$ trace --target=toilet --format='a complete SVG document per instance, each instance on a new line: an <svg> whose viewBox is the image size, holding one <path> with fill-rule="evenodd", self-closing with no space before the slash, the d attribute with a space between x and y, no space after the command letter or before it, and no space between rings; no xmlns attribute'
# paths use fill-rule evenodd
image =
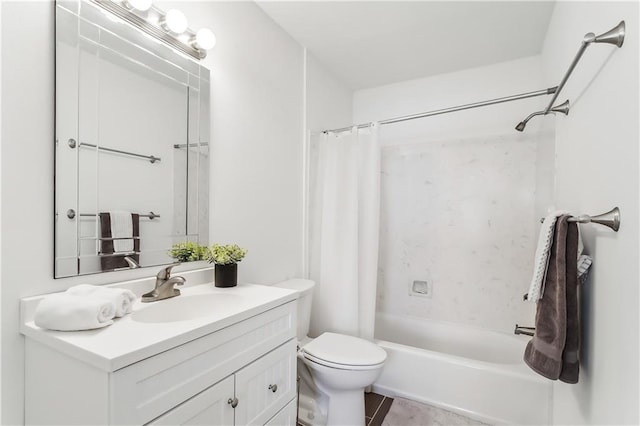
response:
<svg viewBox="0 0 640 426"><path fill-rule="evenodd" d="M385 351L377 345L364 339L336 333L326 332L313 339L308 337L314 281L302 279L293 279L276 284L275 286L298 291L297 311L298 369L300 380L298 423L307 426L326 425L330 426L357 425L363 426L365 419L364 402L364 389L375 382L380 375L387 356Z"/></svg>

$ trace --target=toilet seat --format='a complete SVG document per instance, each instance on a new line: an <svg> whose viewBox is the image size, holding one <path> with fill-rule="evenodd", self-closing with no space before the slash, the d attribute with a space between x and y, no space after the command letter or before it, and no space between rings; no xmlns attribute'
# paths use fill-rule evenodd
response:
<svg viewBox="0 0 640 426"><path fill-rule="evenodd" d="M319 359L312 356L303 351L303 356L306 361L326 367L334 369L354 371L358 371L373 370L380 368L385 362L379 364L362 366L333 363L329 361Z"/></svg>
<svg viewBox="0 0 640 426"><path fill-rule="evenodd" d="M332 368L348 370L368 370L378 368L385 362L387 355L385 351L377 345L373 343L363 339L345 335L328 332L324 333L301 348L302 355L309 361Z"/></svg>

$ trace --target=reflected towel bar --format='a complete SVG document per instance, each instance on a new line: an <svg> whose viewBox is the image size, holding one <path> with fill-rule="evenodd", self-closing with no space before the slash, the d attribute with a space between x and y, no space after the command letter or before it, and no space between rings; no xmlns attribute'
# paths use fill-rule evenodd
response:
<svg viewBox="0 0 640 426"><path fill-rule="evenodd" d="M620 225L620 211L618 207L614 207L613 209L605 213L595 216L591 216L585 214L573 217L568 220L569 222L584 223L595 223L606 226L613 230L613 231L618 232ZM540 222L544 222L544 218L541 218Z"/></svg>
<svg viewBox="0 0 640 426"><path fill-rule="evenodd" d="M126 240L141 240L141 237L137 236L131 237L120 237L116 238L112 237L102 237L98 238L89 236L91 237L80 237L79 240L82 241L93 241L97 240L102 241L107 241Z"/></svg>
<svg viewBox="0 0 640 426"><path fill-rule="evenodd" d="M152 211L147 214L139 214L139 217L149 218L151 220L162 217L158 214L153 213ZM75 210L71 209L70 209L66 212L66 216L70 219L71 219L75 218L76 214ZM94 217L94 218L98 216L98 214L85 213L81 213L80 216L83 217Z"/></svg>
<svg viewBox="0 0 640 426"><path fill-rule="evenodd" d="M206 142L202 142L200 143L178 144L174 144L174 148L176 149L180 149L188 147L208 147L210 143Z"/></svg>
<svg viewBox="0 0 640 426"><path fill-rule="evenodd" d="M156 162L160 162L161 158L150 155L145 155L126 151L110 148L99 146L92 144L82 142L77 146L82 147L87 147L94 148L100 151L112 152L144 159L149 160L153 164ZM68 143L71 148L75 148L77 142L73 139L69 139Z"/></svg>

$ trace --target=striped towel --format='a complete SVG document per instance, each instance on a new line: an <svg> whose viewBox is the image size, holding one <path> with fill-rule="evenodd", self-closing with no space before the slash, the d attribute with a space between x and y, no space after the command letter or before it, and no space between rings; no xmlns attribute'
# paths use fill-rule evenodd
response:
<svg viewBox="0 0 640 426"><path fill-rule="evenodd" d="M134 251L133 230L133 222L131 213L124 211L110 211L111 225L111 232L113 240L114 253L132 252Z"/></svg>
<svg viewBox="0 0 640 426"><path fill-rule="evenodd" d="M569 213L566 211L555 211L546 216L541 226L535 255L533 275L527 295L526 300L536 303L541 299L543 291L543 284L547 270L551 245L553 238L555 226L558 217Z"/></svg>

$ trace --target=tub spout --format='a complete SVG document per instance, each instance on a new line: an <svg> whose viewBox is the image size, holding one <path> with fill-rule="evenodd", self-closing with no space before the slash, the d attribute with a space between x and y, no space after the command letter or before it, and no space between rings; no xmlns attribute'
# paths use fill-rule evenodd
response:
<svg viewBox="0 0 640 426"><path fill-rule="evenodd" d="M516 323L514 331L514 334L519 335L521 334L529 336L534 336L535 327L528 327L520 326Z"/></svg>

